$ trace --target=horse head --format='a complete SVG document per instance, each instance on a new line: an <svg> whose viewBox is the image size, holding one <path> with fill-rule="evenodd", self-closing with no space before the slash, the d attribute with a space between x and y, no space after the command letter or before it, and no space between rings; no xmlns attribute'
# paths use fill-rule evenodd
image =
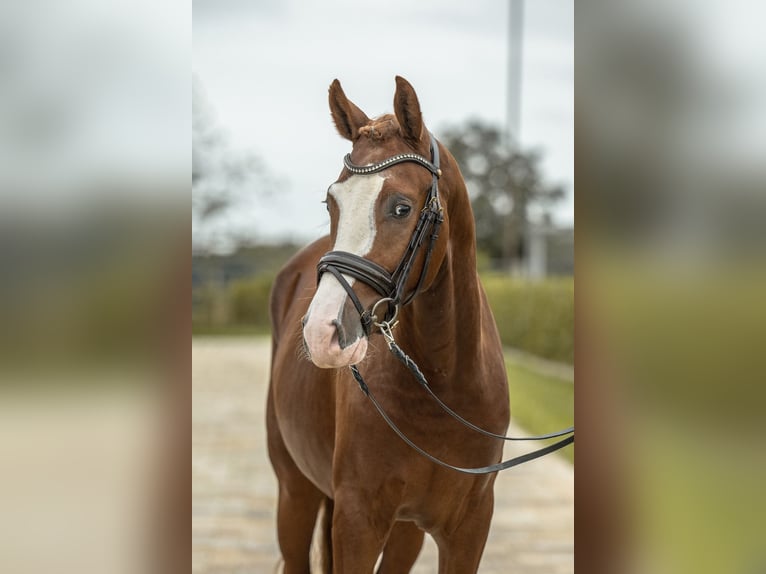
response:
<svg viewBox="0 0 766 574"><path fill-rule="evenodd" d="M330 239L333 249L320 260L317 290L303 319L303 337L310 359L320 368L337 368L359 363L366 355L369 337L379 321L390 320L394 310L410 301L420 291L427 290L436 276L446 253L446 239L438 237L439 228L445 230L447 223L443 209L449 182L441 181L441 190L436 183L441 174L438 145L424 125L418 99L412 86L401 77L397 77L393 113L371 119L346 97L337 79L329 88L329 101L332 118L340 135L352 142L352 150L338 179L328 188L326 202L330 218Z"/></svg>

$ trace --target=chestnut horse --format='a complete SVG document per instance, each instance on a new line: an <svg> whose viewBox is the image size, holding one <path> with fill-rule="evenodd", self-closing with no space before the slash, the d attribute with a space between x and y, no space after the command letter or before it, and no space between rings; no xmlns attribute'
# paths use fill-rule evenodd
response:
<svg viewBox="0 0 766 574"><path fill-rule="evenodd" d="M378 415L346 367L355 364L392 420L419 446L443 460L462 467L477 467L499 462L503 443L470 431L449 417L414 383L410 372L386 350L384 339L370 322L370 313L381 315L380 291L351 273L323 272L317 285L317 265L326 251L370 262L390 277L403 259L432 189L438 195L440 234L411 258L411 273L399 274L401 307L395 332L398 344L417 362L438 397L463 416L500 435L506 431L510 415L507 380L499 335L476 271L474 220L465 184L452 154L433 140L423 121L417 95L407 80L397 76L393 114L371 119L346 97L337 79L328 90L331 114L340 135L353 143L351 153L337 181L328 188L326 202L330 217L330 234L305 248L287 263L273 285L271 305L273 336L271 381L267 406L268 449L279 484L277 530L285 574L310 573L309 556L313 532L319 515L325 571L352 574L372 572L379 560L379 573L408 573L420 552L425 531L434 537L439 549L439 573L476 573L485 546L493 510L493 490L496 473L468 475L435 465L402 442ZM364 167L399 157L401 161L379 165L373 173L364 173Z"/></svg>

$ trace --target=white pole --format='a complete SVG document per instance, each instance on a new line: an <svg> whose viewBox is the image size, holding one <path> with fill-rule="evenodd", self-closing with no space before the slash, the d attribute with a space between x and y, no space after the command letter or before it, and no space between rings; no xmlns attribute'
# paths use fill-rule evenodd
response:
<svg viewBox="0 0 766 574"><path fill-rule="evenodd" d="M509 13L509 39L508 70L508 88L507 100L508 107L507 128L510 143L520 145L522 67L523 27L524 0L510 0Z"/></svg>

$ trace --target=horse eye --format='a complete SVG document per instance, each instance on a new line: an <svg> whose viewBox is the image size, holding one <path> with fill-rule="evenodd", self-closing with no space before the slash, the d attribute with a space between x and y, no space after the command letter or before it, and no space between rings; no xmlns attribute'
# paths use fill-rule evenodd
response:
<svg viewBox="0 0 766 574"><path fill-rule="evenodd" d="M394 208L393 215L398 218L403 218L410 214L411 208L408 204L397 204Z"/></svg>

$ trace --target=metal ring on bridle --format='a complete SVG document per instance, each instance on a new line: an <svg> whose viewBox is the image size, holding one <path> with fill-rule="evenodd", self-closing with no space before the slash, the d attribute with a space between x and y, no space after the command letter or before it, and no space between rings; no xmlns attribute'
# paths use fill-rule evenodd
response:
<svg viewBox="0 0 766 574"><path fill-rule="evenodd" d="M396 321L399 311L399 304L395 302L393 298L386 297L378 300L373 306L370 312L371 317L374 325L380 327L384 324L388 324L388 326L392 326ZM376 314L376 308L382 303L393 304L394 308L394 312L392 318L386 321L384 315L384 320L380 321Z"/></svg>

